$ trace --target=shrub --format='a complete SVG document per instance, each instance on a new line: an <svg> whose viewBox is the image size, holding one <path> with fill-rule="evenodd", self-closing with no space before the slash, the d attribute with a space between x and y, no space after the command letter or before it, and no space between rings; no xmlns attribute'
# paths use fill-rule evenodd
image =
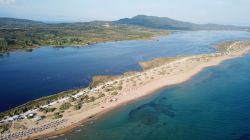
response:
<svg viewBox="0 0 250 140"><path fill-rule="evenodd" d="M70 97L69 101L72 102L76 101L76 98L72 97Z"/></svg>
<svg viewBox="0 0 250 140"><path fill-rule="evenodd" d="M60 106L60 110L65 110L69 109L72 105L70 103L66 102L64 103Z"/></svg>
<svg viewBox="0 0 250 140"><path fill-rule="evenodd" d="M112 95L117 95L118 93L119 92L115 91L110 94Z"/></svg>
<svg viewBox="0 0 250 140"><path fill-rule="evenodd" d="M104 91L107 92L111 91L111 90L108 86L107 89L106 87Z"/></svg>
<svg viewBox="0 0 250 140"><path fill-rule="evenodd" d="M122 86L118 86L117 89L118 90L122 90L123 87Z"/></svg>
<svg viewBox="0 0 250 140"><path fill-rule="evenodd" d="M44 113L53 112L57 109L55 108L40 108L39 110Z"/></svg>
<svg viewBox="0 0 250 140"><path fill-rule="evenodd" d="M93 96L91 96L89 100L91 102L95 101L95 97Z"/></svg>
<svg viewBox="0 0 250 140"><path fill-rule="evenodd" d="M98 98L106 97L105 96L105 94L104 93L100 93L98 96Z"/></svg>
<svg viewBox="0 0 250 140"><path fill-rule="evenodd" d="M89 96L87 95L83 96L78 100L78 102L82 101L80 102L84 101L85 101L85 102L89 100Z"/></svg>
<svg viewBox="0 0 250 140"><path fill-rule="evenodd" d="M54 114L54 119L58 119L63 117L63 115L58 112L57 112L55 113Z"/></svg>
<svg viewBox="0 0 250 140"><path fill-rule="evenodd" d="M0 125L0 133L3 133L9 130L11 126L11 124L9 123L4 124Z"/></svg>
<svg viewBox="0 0 250 140"><path fill-rule="evenodd" d="M78 104L74 106L74 109L77 110L81 109L82 105L83 104Z"/></svg>

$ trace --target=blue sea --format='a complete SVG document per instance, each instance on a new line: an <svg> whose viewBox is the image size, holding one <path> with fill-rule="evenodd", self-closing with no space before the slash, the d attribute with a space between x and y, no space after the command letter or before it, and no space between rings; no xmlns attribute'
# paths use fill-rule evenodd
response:
<svg viewBox="0 0 250 140"><path fill-rule="evenodd" d="M58 93L59 92L71 89L86 87L90 82L93 75L115 75L123 73L130 70L141 70L138 64L138 61L145 61L160 57L165 57L180 56L205 53L211 53L216 50L210 46L230 40L237 40L250 39L250 32L230 31L188 31L186 32L176 32L168 36L157 37L156 39L152 40L121 41L117 42L101 43L90 45L86 47L75 47L55 48L47 46L42 47L29 52L18 51L0 55L0 112L24 103L33 99Z"/></svg>

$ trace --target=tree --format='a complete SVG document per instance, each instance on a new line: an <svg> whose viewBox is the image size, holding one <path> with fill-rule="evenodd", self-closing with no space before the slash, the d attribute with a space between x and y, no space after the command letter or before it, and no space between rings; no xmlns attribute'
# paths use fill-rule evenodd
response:
<svg viewBox="0 0 250 140"><path fill-rule="evenodd" d="M6 50L7 48L7 42L4 38L0 38L0 50Z"/></svg>

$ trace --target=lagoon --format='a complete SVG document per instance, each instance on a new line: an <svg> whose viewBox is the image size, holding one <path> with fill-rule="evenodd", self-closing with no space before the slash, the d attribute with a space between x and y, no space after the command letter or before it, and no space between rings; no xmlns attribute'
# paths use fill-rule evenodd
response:
<svg viewBox="0 0 250 140"><path fill-rule="evenodd" d="M60 92L66 90L83 87L86 87L89 83L93 75L112 75L121 74L127 71L134 70L141 70L138 64L138 61L144 61L159 57L168 57L182 55L188 55L206 53L211 53L215 51L211 46L215 45L222 42L230 40L235 40L250 39L250 32L222 31L191 31L189 32L177 32L170 35L169 36L159 37L153 40L147 40L125 41L114 42L94 44L87 47L67 47L63 48L43 47L35 49L31 52L13 52L1 55L0 62L0 90L1 88L0 101L1 103L0 112L24 103L30 100Z"/></svg>

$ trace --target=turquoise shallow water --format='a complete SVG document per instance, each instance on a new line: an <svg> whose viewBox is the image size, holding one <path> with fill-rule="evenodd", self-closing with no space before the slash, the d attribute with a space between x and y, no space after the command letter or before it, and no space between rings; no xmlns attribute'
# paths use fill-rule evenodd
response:
<svg viewBox="0 0 250 140"><path fill-rule="evenodd" d="M250 54L243 57L226 61L221 65L205 69L190 80L178 85L166 88L152 95L130 104L119 108L107 114L102 117L87 124L83 127L78 128L70 133L56 139L81 140L79 139L88 140L249 140L250 138Z"/></svg>

